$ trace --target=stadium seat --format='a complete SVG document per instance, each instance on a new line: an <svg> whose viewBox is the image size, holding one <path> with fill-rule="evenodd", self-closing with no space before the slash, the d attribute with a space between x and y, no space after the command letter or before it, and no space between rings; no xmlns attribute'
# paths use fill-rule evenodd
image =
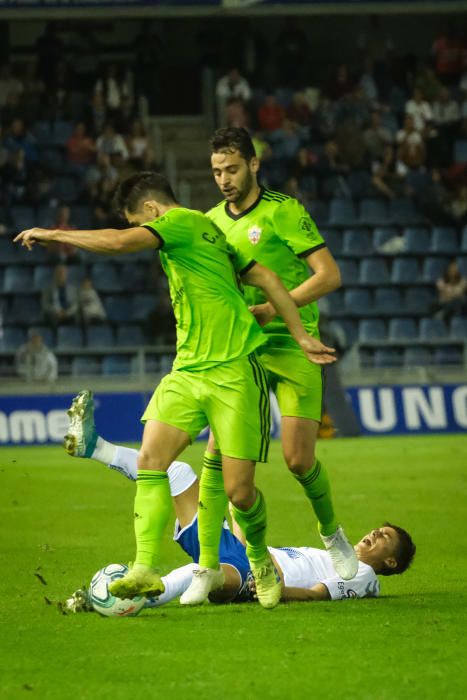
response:
<svg viewBox="0 0 467 700"><path fill-rule="evenodd" d="M16 326L5 326L0 333L0 352L15 352L26 340L26 332L23 328Z"/></svg>
<svg viewBox="0 0 467 700"><path fill-rule="evenodd" d="M401 290L397 287L377 287L374 291L374 311L387 315L397 313L401 307L402 297Z"/></svg>
<svg viewBox="0 0 467 700"><path fill-rule="evenodd" d="M53 277L53 267L49 265L36 265L33 270L33 289L36 291L41 291L52 283Z"/></svg>
<svg viewBox="0 0 467 700"><path fill-rule="evenodd" d="M42 319L42 311L40 301L37 296L32 297L24 295L20 295L14 297L10 306L5 313L5 323L19 324L29 326L32 324L40 323Z"/></svg>
<svg viewBox="0 0 467 700"><path fill-rule="evenodd" d="M412 318L392 318L389 322L388 339L392 341L403 341L416 339L418 336L418 331L416 321Z"/></svg>
<svg viewBox="0 0 467 700"><path fill-rule="evenodd" d="M369 368L374 366L374 349L366 347L361 347L358 352L360 364L361 368Z"/></svg>
<svg viewBox="0 0 467 700"><path fill-rule="evenodd" d="M467 317L452 317L450 324L450 338L457 340L461 340L467 343Z"/></svg>
<svg viewBox="0 0 467 700"><path fill-rule="evenodd" d="M343 244L342 253L345 255L353 255L357 256L366 255L370 255L372 251L372 242L369 231L365 229L349 229L344 231L343 236Z"/></svg>
<svg viewBox="0 0 467 700"><path fill-rule="evenodd" d="M433 356L431 351L428 347L422 346L413 346L405 348L404 353L404 365L411 368L423 367L431 365L433 361Z"/></svg>
<svg viewBox="0 0 467 700"><path fill-rule="evenodd" d="M362 170L352 171L346 176L346 183L351 195L354 200L361 200L371 195L372 183L372 179L370 173Z"/></svg>
<svg viewBox="0 0 467 700"><path fill-rule="evenodd" d="M55 330L49 326L37 325L39 326L34 326L28 329L30 334L35 333L39 334L42 338L44 343L47 347L52 348L55 346Z"/></svg>
<svg viewBox="0 0 467 700"><path fill-rule="evenodd" d="M356 261L343 259L342 258L337 260L341 274L342 279L342 283L345 285L353 284L358 282L358 266Z"/></svg>
<svg viewBox="0 0 467 700"><path fill-rule="evenodd" d="M3 288L3 293L28 293L31 291L32 283L32 270L28 267L13 266L6 269L4 273Z"/></svg>
<svg viewBox="0 0 467 700"><path fill-rule="evenodd" d="M457 262L459 267L459 270L464 277L467 277L467 256L461 256L457 258Z"/></svg>
<svg viewBox="0 0 467 700"><path fill-rule="evenodd" d="M433 342L446 339L448 336L447 330L445 324L441 319L433 318L421 318L420 325L419 336L421 340Z"/></svg>
<svg viewBox="0 0 467 700"><path fill-rule="evenodd" d="M402 226L407 226L419 223L421 218L412 199L395 199L390 201L389 208L389 219L391 223Z"/></svg>
<svg viewBox="0 0 467 700"><path fill-rule="evenodd" d="M373 231L373 245L376 251L377 250L391 239L392 239L400 235L398 229L393 227L376 227Z"/></svg>
<svg viewBox="0 0 467 700"><path fill-rule="evenodd" d="M404 230L404 236L406 243L406 252L413 253L426 254L430 249L430 234L427 229L419 227L415 228L409 227Z"/></svg>
<svg viewBox="0 0 467 700"><path fill-rule="evenodd" d="M54 187L54 195L62 202L66 204L71 204L77 200L81 191L81 186L78 179L70 175L61 175L55 180Z"/></svg>
<svg viewBox="0 0 467 700"><path fill-rule="evenodd" d="M321 232L325 240L327 246L331 252L335 256L340 255L342 251L343 241L343 237L341 232L333 229L327 229L323 232Z"/></svg>
<svg viewBox="0 0 467 700"><path fill-rule="evenodd" d="M57 218L57 212L58 210L56 206L48 206L47 205L39 207L37 215L37 225L44 228L52 228L55 226Z"/></svg>
<svg viewBox="0 0 467 700"><path fill-rule="evenodd" d="M101 373L100 362L97 357L85 355L87 356L73 357L71 364L71 375L77 377L89 375L98 375Z"/></svg>
<svg viewBox="0 0 467 700"><path fill-rule="evenodd" d="M389 279L388 268L384 259L379 259L369 258L361 260L360 265L359 278L360 284L377 285L388 283Z"/></svg>
<svg viewBox="0 0 467 700"><path fill-rule="evenodd" d="M16 244L14 244L12 238L5 236L4 237L0 236L0 263L4 265L19 263L23 254L20 247Z"/></svg>
<svg viewBox="0 0 467 700"><path fill-rule="evenodd" d="M134 304L134 296L133 300L127 296L120 295L112 296L105 297L104 304L109 322L124 323L133 320L132 307Z"/></svg>
<svg viewBox="0 0 467 700"><path fill-rule="evenodd" d="M10 215L12 227L15 233L34 227L36 225L34 207L23 205L17 205L10 208Z"/></svg>
<svg viewBox="0 0 467 700"><path fill-rule="evenodd" d="M145 341L142 329L140 325L132 324L130 325L122 325L117 327L117 337L116 344L119 346L137 346L144 345Z"/></svg>
<svg viewBox="0 0 467 700"><path fill-rule="evenodd" d="M422 315L429 313L431 308L435 301L436 296L435 293L434 288L420 286L416 287L408 287L405 293L404 302L404 307L407 311L416 313Z"/></svg>
<svg viewBox="0 0 467 700"><path fill-rule="evenodd" d="M436 365L454 365L459 366L463 364L464 360L464 350L459 346L443 346L435 349L434 356L434 361Z"/></svg>
<svg viewBox="0 0 467 700"><path fill-rule="evenodd" d="M371 310L371 296L368 289L354 288L349 288L344 291L345 311L359 316L364 316Z"/></svg>
<svg viewBox="0 0 467 700"><path fill-rule="evenodd" d="M329 222L331 225L342 226L351 226L357 223L357 220L354 206L352 201L348 199L333 199L330 204L329 218Z"/></svg>
<svg viewBox="0 0 467 700"><path fill-rule="evenodd" d="M335 290L335 291L325 296L319 303L321 309L321 304L325 303L326 307L326 311L321 312L325 315L334 316L343 312L344 308L344 302L342 290Z"/></svg>
<svg viewBox="0 0 467 700"><path fill-rule="evenodd" d="M365 343L382 340L386 340L386 326L383 320L379 319L364 319L359 322L358 338L360 343Z"/></svg>
<svg viewBox="0 0 467 700"><path fill-rule="evenodd" d="M93 284L96 290L106 292L117 292L123 290L123 285L120 271L118 271L115 265L111 263L95 263L92 267L91 276Z"/></svg>
<svg viewBox="0 0 467 700"><path fill-rule="evenodd" d="M86 346L94 348L103 347L108 348L114 346L115 342L113 329L107 325L89 325L86 330Z"/></svg>
<svg viewBox="0 0 467 700"><path fill-rule="evenodd" d="M374 355L374 368L382 368L401 367L403 364L403 355L402 350L395 348L376 348Z"/></svg>
<svg viewBox="0 0 467 700"><path fill-rule="evenodd" d="M57 349L73 349L80 348L84 345L83 338L83 334L81 328L77 326L69 326L65 325L63 326L59 326L57 330L57 340L56 345Z"/></svg>
<svg viewBox="0 0 467 700"><path fill-rule="evenodd" d="M159 369L161 373L168 373L171 371L174 359L174 355L161 355L160 360L160 365Z"/></svg>
<svg viewBox="0 0 467 700"><path fill-rule="evenodd" d="M428 282L435 283L443 274L449 262L449 259L444 257L428 257L423 260L422 276L423 280Z"/></svg>
<svg viewBox="0 0 467 700"><path fill-rule="evenodd" d="M129 320L143 322L147 320L151 313L155 310L157 303L157 297L153 294L134 294L132 301L132 312Z"/></svg>
<svg viewBox="0 0 467 700"><path fill-rule="evenodd" d="M391 274L391 282L398 284L403 283L410 283L418 280L418 260L411 258L396 258L393 263Z"/></svg>
<svg viewBox="0 0 467 700"><path fill-rule="evenodd" d="M363 225L383 225L389 221L389 212L388 207L385 201L380 199L365 199L360 202L359 222Z"/></svg>
<svg viewBox="0 0 467 700"><path fill-rule="evenodd" d="M120 271L119 277L123 288L135 292L142 292L146 290L148 286L149 273L149 267L146 263L137 261L135 262L125 262Z"/></svg>
<svg viewBox="0 0 467 700"><path fill-rule="evenodd" d="M105 356L102 363L102 375L129 375L131 372L131 366L130 357L123 355L112 355L108 356Z"/></svg>
<svg viewBox="0 0 467 700"><path fill-rule="evenodd" d="M467 140L457 140L454 144L454 161L457 163L467 163Z"/></svg>
<svg viewBox="0 0 467 700"><path fill-rule="evenodd" d="M318 227L322 226L323 224L328 221L329 211L327 203L321 200L315 200L308 205L307 208L308 211L313 220L317 223Z"/></svg>
<svg viewBox="0 0 467 700"><path fill-rule="evenodd" d="M346 319L341 319L336 323L344 333L346 338L347 343L350 347L357 339L358 335L358 331L357 322L353 320L345 318ZM335 322L331 322L331 329Z"/></svg>
<svg viewBox="0 0 467 700"><path fill-rule="evenodd" d="M430 250L435 253L454 254L458 253L458 237L457 232L454 228L446 227L434 227L432 230Z"/></svg>

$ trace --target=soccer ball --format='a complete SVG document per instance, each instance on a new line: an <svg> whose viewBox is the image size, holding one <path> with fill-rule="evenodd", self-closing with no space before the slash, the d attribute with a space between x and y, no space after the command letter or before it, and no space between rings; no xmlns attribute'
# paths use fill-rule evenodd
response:
<svg viewBox="0 0 467 700"><path fill-rule="evenodd" d="M94 610L104 616L114 617L135 616L139 613L146 603L146 598L143 596L137 596L131 599L121 599L114 596L109 592L108 587L111 582L123 577L128 571L128 567L121 564L109 564L97 572L92 579L89 588L89 598Z"/></svg>

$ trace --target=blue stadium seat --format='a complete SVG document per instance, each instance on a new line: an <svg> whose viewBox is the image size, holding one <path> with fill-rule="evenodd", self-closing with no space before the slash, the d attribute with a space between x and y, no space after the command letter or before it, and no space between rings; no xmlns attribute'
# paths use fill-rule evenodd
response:
<svg viewBox="0 0 467 700"><path fill-rule="evenodd" d="M410 226L419 223L421 219L419 212L418 212L412 199L395 199L390 201L389 208L389 220L394 224L402 226Z"/></svg>
<svg viewBox="0 0 467 700"><path fill-rule="evenodd" d="M352 284L358 282L358 266L356 261L352 260L347 260L341 258L337 260L340 270L343 284L346 285Z"/></svg>
<svg viewBox="0 0 467 700"><path fill-rule="evenodd" d="M174 355L169 355L165 354L160 356L160 365L159 369L161 373L168 373L171 371L174 359Z"/></svg>
<svg viewBox="0 0 467 700"><path fill-rule="evenodd" d="M458 252L458 237L457 232L454 228L446 227L435 227L432 229L431 244L430 250L435 253L454 254Z"/></svg>
<svg viewBox="0 0 467 700"><path fill-rule="evenodd" d="M126 346L140 346L145 344L144 334L140 325L132 324L118 326L116 344L121 347Z"/></svg>
<svg viewBox="0 0 467 700"><path fill-rule="evenodd" d="M121 275L119 271L117 272L116 266L111 263L95 263L92 267L91 276L94 286L98 291L109 292L117 292L123 290L123 285Z"/></svg>
<svg viewBox="0 0 467 700"><path fill-rule="evenodd" d="M17 326L7 326L0 330L0 352L15 352L26 340L26 332L24 329Z"/></svg>
<svg viewBox="0 0 467 700"><path fill-rule="evenodd" d="M53 267L49 265L36 265L33 270L33 289L37 291L42 291L46 287L50 285L53 279Z"/></svg>
<svg viewBox="0 0 467 700"><path fill-rule="evenodd" d="M57 177L54 184L54 195L62 202L66 204L70 204L76 201L81 193L82 187L77 178L70 175L62 175Z"/></svg>
<svg viewBox="0 0 467 700"><path fill-rule="evenodd" d="M467 256L461 256L457 258L457 262L461 273L464 277L467 277Z"/></svg>
<svg viewBox="0 0 467 700"><path fill-rule="evenodd" d="M132 301L132 312L129 320L142 322L147 320L150 314L155 310L157 303L157 297L153 294L134 294Z"/></svg>
<svg viewBox="0 0 467 700"><path fill-rule="evenodd" d="M454 365L459 366L463 364L464 356L464 352L462 348L458 346L443 346L435 349L434 357L434 361L436 365Z"/></svg>
<svg viewBox="0 0 467 700"><path fill-rule="evenodd" d="M378 285L388 283L389 279L388 268L384 259L379 259L370 258L366 259L362 259L360 263L359 279L361 283L371 285Z"/></svg>
<svg viewBox="0 0 467 700"><path fill-rule="evenodd" d="M56 206L49 206L45 205L40 207L37 214L37 225L44 228L52 228L55 226L57 218L57 212L58 210Z"/></svg>
<svg viewBox="0 0 467 700"><path fill-rule="evenodd" d="M333 229L326 229L323 235L328 248L334 256L340 255L342 251L343 241L343 237L341 232Z"/></svg>
<svg viewBox="0 0 467 700"><path fill-rule="evenodd" d="M356 320L346 319L340 319L337 324L344 333L346 338L347 343L350 347L357 339L358 335L358 329ZM334 322L331 322L331 327L332 327Z"/></svg>
<svg viewBox="0 0 467 700"><path fill-rule="evenodd" d="M367 197L371 196L372 184L372 178L368 171L361 170L356 171L352 171L347 175L346 182L348 188L353 199L357 200L361 200Z"/></svg>
<svg viewBox="0 0 467 700"><path fill-rule="evenodd" d="M422 367L431 365L433 362L433 356L431 351L428 347L422 346L413 346L405 348L404 353L404 365L408 367Z"/></svg>
<svg viewBox="0 0 467 700"><path fill-rule="evenodd" d="M315 200L310 203L307 207L308 212L315 222L317 223L318 227L324 225L322 224L328 221L329 213L329 209L327 203L321 200Z"/></svg>
<svg viewBox="0 0 467 700"><path fill-rule="evenodd" d="M69 326L65 325L63 326L59 326L57 330L57 340L56 347L59 349L73 349L80 348L84 345L83 338L83 334L81 328L77 326Z"/></svg>
<svg viewBox="0 0 467 700"><path fill-rule="evenodd" d="M426 287L420 287L409 287L406 291L404 301L404 308L408 311L423 315L428 314L435 301L435 293L434 288Z"/></svg>
<svg viewBox="0 0 467 700"><path fill-rule="evenodd" d="M42 338L44 343L47 347L52 348L55 346L55 330L49 326L37 325L39 326L34 326L29 329L29 333L35 333L40 334Z"/></svg>
<svg viewBox="0 0 467 700"><path fill-rule="evenodd" d="M370 255L372 251L372 242L369 231L363 229L346 229L343 234L343 246L342 251L344 255L353 255L357 256L366 255Z"/></svg>
<svg viewBox="0 0 467 700"><path fill-rule="evenodd" d="M403 341L416 339L418 336L418 328L415 319L411 318L392 318L389 322L389 327L388 338L392 341Z"/></svg>
<svg viewBox="0 0 467 700"><path fill-rule="evenodd" d="M5 316L5 322L8 323L26 325L28 326L32 324L40 323L42 319L42 311L40 301L37 296L32 297L24 295L20 295L14 297L10 306L6 311Z"/></svg>
<svg viewBox="0 0 467 700"><path fill-rule="evenodd" d="M467 226L465 226L462 233L461 250L463 252L467 253Z"/></svg>
<svg viewBox="0 0 467 700"><path fill-rule="evenodd" d="M403 355L402 350L395 348L376 348L374 355L374 366L377 368L382 368L401 367L403 364Z"/></svg>
<svg viewBox="0 0 467 700"><path fill-rule="evenodd" d="M444 257L428 257L423 260L422 276L423 280L428 282L435 283L437 279L442 276L449 262L449 259Z"/></svg>
<svg viewBox="0 0 467 700"><path fill-rule="evenodd" d="M376 227L373 231L373 247L377 250L389 240L399 235L398 229L393 227Z"/></svg>
<svg viewBox="0 0 467 700"><path fill-rule="evenodd" d="M136 292L141 292L146 290L148 286L149 273L149 267L146 263L137 261L135 262L125 262L120 272L119 276L123 289L127 289Z"/></svg>
<svg viewBox="0 0 467 700"><path fill-rule="evenodd" d="M87 205L77 205L75 204L71 206L70 217L73 224L75 226L79 229L92 229L94 226L94 222L93 213L91 207Z"/></svg>
<svg viewBox="0 0 467 700"><path fill-rule="evenodd" d="M129 375L131 372L131 358L124 355L111 355L109 356L105 356L102 363L102 375Z"/></svg>
<svg viewBox="0 0 467 700"><path fill-rule="evenodd" d="M36 225L34 209L30 206L22 205L11 206L10 213L12 228L15 233L34 227Z"/></svg>
<svg viewBox="0 0 467 700"><path fill-rule="evenodd" d="M83 265L78 264L78 265L67 265L68 273L68 280L69 284L79 287L82 281L87 275L86 267Z"/></svg>
<svg viewBox="0 0 467 700"><path fill-rule="evenodd" d="M365 199L360 202L360 211L359 220L362 225L385 225L389 220L389 212L387 204L384 200L378 199Z"/></svg>
<svg viewBox="0 0 467 700"><path fill-rule="evenodd" d="M346 312L354 314L359 316L363 316L371 310L371 296L369 290L357 288L349 288L344 291L345 308Z"/></svg>
<svg viewBox="0 0 467 700"><path fill-rule="evenodd" d="M461 340L467 343L467 317L452 317L450 324L450 338L457 340Z"/></svg>
<svg viewBox="0 0 467 700"><path fill-rule="evenodd" d="M104 300L104 304L106 311L108 320L111 322L122 323L133 320L132 309L134 302L134 296L133 300L127 296L118 295L116 296L109 296Z"/></svg>
<svg viewBox="0 0 467 700"><path fill-rule="evenodd" d="M467 162L467 140L459 140L454 142L454 161L457 163L463 163Z"/></svg>
<svg viewBox="0 0 467 700"><path fill-rule="evenodd" d="M406 252L425 254L430 250L430 234L427 229L419 227L415 228L413 227L409 227L404 230L404 235L406 243Z"/></svg>
<svg viewBox="0 0 467 700"><path fill-rule="evenodd" d="M28 293L31 291L32 283L32 270L28 267L13 266L6 269L4 273L3 288L3 292L8 293Z"/></svg>
<svg viewBox="0 0 467 700"><path fill-rule="evenodd" d="M327 314L332 317L336 314L342 313L344 309L344 303L343 294L342 290L335 290L335 291L325 296L323 300L327 306ZM320 299L320 305L322 303Z"/></svg>
<svg viewBox="0 0 467 700"><path fill-rule="evenodd" d="M419 336L421 340L435 342L433 341L448 339L448 333L445 324L442 319L432 318L422 318L420 322Z"/></svg>
<svg viewBox="0 0 467 700"><path fill-rule="evenodd" d="M99 347L113 347L115 343L113 329L107 325L89 325L86 330L86 343L88 347L96 348Z"/></svg>
<svg viewBox="0 0 467 700"><path fill-rule="evenodd" d="M344 226L351 226L358 222L357 221L354 205L352 201L348 199L333 199L330 204L329 218L329 222L331 225Z"/></svg>
<svg viewBox="0 0 467 700"><path fill-rule="evenodd" d="M13 243L12 238L5 236L4 237L0 236L0 262L5 265L10 264L19 263L24 253L18 245Z"/></svg>
<svg viewBox="0 0 467 700"><path fill-rule="evenodd" d="M377 287L374 292L374 307L375 311L388 315L394 315L401 308L402 296L400 289L397 287Z"/></svg>
<svg viewBox="0 0 467 700"><path fill-rule="evenodd" d="M387 336L386 330L386 326L383 320L379 319L364 319L359 322L358 338L360 342L365 343L380 340L385 340Z"/></svg>
<svg viewBox="0 0 467 700"><path fill-rule="evenodd" d="M86 356L73 357L71 364L71 372L72 376L77 377L89 375L98 375L101 373L100 362L98 358L93 356Z"/></svg>
<svg viewBox="0 0 467 700"><path fill-rule="evenodd" d="M411 258L396 258L393 262L391 274L391 281L394 283L410 283L418 280L418 260Z"/></svg>

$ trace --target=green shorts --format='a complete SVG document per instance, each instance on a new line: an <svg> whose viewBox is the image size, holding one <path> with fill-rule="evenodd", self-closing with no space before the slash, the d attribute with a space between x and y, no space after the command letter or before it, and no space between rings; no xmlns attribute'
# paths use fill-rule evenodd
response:
<svg viewBox="0 0 467 700"><path fill-rule="evenodd" d="M311 363L300 349L281 347L270 347L266 345L258 350L258 356L267 373L269 384L277 399L280 411L282 416L298 417L312 419L320 423L322 416L323 384L323 373L322 366Z"/></svg>
<svg viewBox="0 0 467 700"><path fill-rule="evenodd" d="M266 375L254 353L248 356L198 371L176 370L164 377L154 393L141 420L156 420L185 431L193 441L208 424L223 455L234 458L265 462L267 458L270 435L270 424L269 397Z"/></svg>

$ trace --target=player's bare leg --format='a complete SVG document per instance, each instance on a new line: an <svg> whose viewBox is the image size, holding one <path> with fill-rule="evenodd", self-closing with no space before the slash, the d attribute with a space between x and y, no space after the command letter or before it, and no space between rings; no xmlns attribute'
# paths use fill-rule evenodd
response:
<svg viewBox="0 0 467 700"><path fill-rule="evenodd" d="M145 427L142 446L138 456L138 468L137 491L135 499L135 531L137 547L135 562L126 576L112 583L109 587L110 592L118 597L132 597L139 594L150 596L157 596L164 592L164 585L161 579L159 570L161 541L172 510L172 503L167 472L168 467L190 442L190 436L183 431L155 420L147 420Z"/></svg>
<svg viewBox="0 0 467 700"><path fill-rule="evenodd" d="M301 484L317 516L320 535L323 542L330 555L337 573L345 580L349 580L356 575L358 568L358 559L342 528L338 523L335 517L329 481L324 468L315 456L315 447L319 426L318 422L310 419L284 416L282 420L282 444L284 457L290 470Z"/></svg>

